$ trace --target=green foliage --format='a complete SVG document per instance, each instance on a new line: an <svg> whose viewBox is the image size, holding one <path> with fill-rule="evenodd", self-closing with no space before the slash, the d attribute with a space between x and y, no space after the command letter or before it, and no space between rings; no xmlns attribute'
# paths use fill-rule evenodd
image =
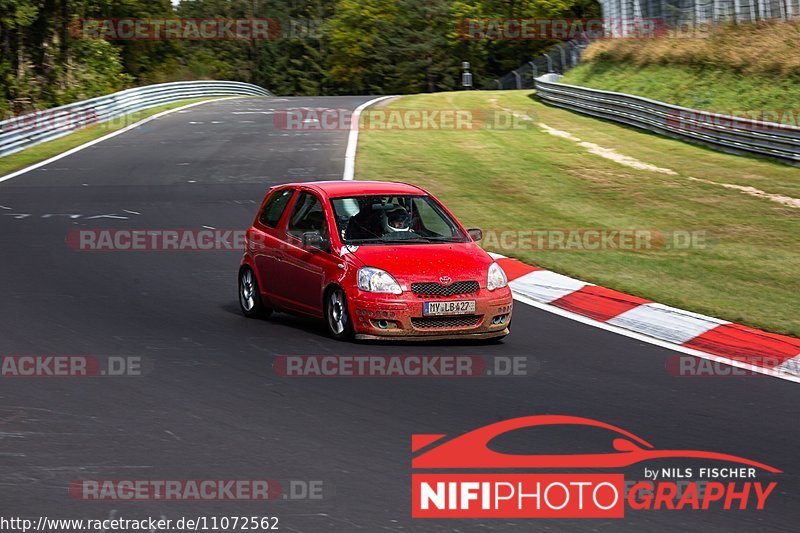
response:
<svg viewBox="0 0 800 533"><path fill-rule="evenodd" d="M134 78L129 74L125 73L118 49L105 40L83 40L75 44L73 50L73 64L69 68L70 82L65 89L58 91L57 96L58 103L65 103L95 97L124 89L132 83Z"/></svg>
<svg viewBox="0 0 800 533"><path fill-rule="evenodd" d="M196 79L227 79L245 81L264 86L279 94L307 95L330 94L431 92L458 88L462 61L471 61L477 84L484 78L502 75L552 43L545 41L501 41L465 39L459 30L466 18L596 17L600 8L595 0L184 0L174 6L167 0L0 0L0 110L19 112L103 94L134 85ZM97 40L79 34L81 20L92 19L167 19L172 18L269 19L280 25L280 32L265 40Z"/></svg>
<svg viewBox="0 0 800 533"><path fill-rule="evenodd" d="M594 43L585 51L583 63L566 74L563 82L600 89L635 94L691 108L716 111L727 114L745 112L745 116L770 120L782 122L786 119L796 122L792 115L800 96L800 55L790 52L798 47L800 32L800 20L752 24L723 24L715 27L705 39L680 39L669 36L663 38L642 40L624 39L607 40Z"/></svg>
<svg viewBox="0 0 800 533"><path fill-rule="evenodd" d="M762 118L775 121L775 113L783 117L779 122L792 117L794 125L798 125L796 115L792 113L800 99L800 76L788 76L779 78L745 75L719 68L703 68L675 65L651 65L640 67L604 61L595 61L577 67L568 73L562 81L571 84L638 95L690 108L713 111L726 114L741 114L750 118Z"/></svg>
<svg viewBox="0 0 800 533"><path fill-rule="evenodd" d="M509 19L597 17L600 13L598 4L593 0L397 0L391 2L376 0L338 0L334 15L327 25L332 50L328 60L330 78L341 92L405 93L434 91L452 89L458 87L461 63L469 60L478 85L481 78L496 77L520 65L554 42L543 40L506 40L468 39L463 31L465 22L471 19Z"/></svg>

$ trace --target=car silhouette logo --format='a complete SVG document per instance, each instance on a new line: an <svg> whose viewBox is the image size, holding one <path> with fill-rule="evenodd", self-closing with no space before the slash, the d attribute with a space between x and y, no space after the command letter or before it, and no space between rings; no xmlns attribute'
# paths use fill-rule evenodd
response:
<svg viewBox="0 0 800 533"><path fill-rule="evenodd" d="M777 469L765 464L737 456L714 452L693 450L660 450L634 434L609 424L587 418L558 415L539 415L510 419L485 426L448 440L444 434L412 434L412 452L418 452L437 442L441 443L415 456L412 460L412 469L475 469L574 468L620 468L651 460L675 458L716 460L737 463L762 469L774 473L782 473ZM573 425L603 428L617 434L612 443L614 452L560 455L523 455L499 453L487 447L490 441L507 432L519 429L540 426L554 426Z"/></svg>
<svg viewBox="0 0 800 533"><path fill-rule="evenodd" d="M441 276L439 279L439 280L441 284L446 286L451 284L453 280L452 279L451 277L447 276Z"/></svg>

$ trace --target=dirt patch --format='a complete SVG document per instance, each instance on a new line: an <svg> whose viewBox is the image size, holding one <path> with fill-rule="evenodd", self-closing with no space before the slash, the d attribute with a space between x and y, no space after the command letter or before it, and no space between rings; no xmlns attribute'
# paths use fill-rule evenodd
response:
<svg viewBox="0 0 800 533"><path fill-rule="evenodd" d="M588 150L592 154L611 160L623 165L640 170L645 170L670 175L677 175L677 172L670 169L656 166L626 155L622 154L611 148L604 147L596 144L584 141L568 132L553 128L543 123L538 123L539 127L549 134L569 140Z"/></svg>
<svg viewBox="0 0 800 533"><path fill-rule="evenodd" d="M780 204L787 207L800 208L800 199L779 194L769 193L753 187L733 184L721 183L704 179L689 177L690 180L702 182L740 191L744 193L752 196L769 200Z"/></svg>

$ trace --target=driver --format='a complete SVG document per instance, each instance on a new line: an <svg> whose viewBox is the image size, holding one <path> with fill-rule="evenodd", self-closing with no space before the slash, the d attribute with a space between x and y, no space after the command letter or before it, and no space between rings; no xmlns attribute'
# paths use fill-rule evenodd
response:
<svg viewBox="0 0 800 533"><path fill-rule="evenodd" d="M383 212L383 224L384 234L390 234L400 232L410 232L411 219L409 214L406 209L400 206L396 206L392 209L390 209Z"/></svg>

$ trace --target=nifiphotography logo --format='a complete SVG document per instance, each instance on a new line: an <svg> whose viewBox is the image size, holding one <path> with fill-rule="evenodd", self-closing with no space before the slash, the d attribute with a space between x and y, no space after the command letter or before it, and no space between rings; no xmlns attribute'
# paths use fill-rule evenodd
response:
<svg viewBox="0 0 800 533"><path fill-rule="evenodd" d="M416 434L412 436L412 518L624 518L626 508L636 511L681 510L764 510L768 498L777 486L777 481L759 481L756 476L782 473L778 469L746 458L711 451L658 449L638 436L615 426L587 418L559 415L537 415L517 418L491 424L450 439L444 434ZM491 441L516 430L535 428L539 431L557 432L566 426L587 431L607 430L613 452L568 454L511 454L494 451L490 446ZM653 462L665 460L703 461L703 466L654 467ZM627 480L621 471L649 461L651 468L644 467L641 480Z"/></svg>

